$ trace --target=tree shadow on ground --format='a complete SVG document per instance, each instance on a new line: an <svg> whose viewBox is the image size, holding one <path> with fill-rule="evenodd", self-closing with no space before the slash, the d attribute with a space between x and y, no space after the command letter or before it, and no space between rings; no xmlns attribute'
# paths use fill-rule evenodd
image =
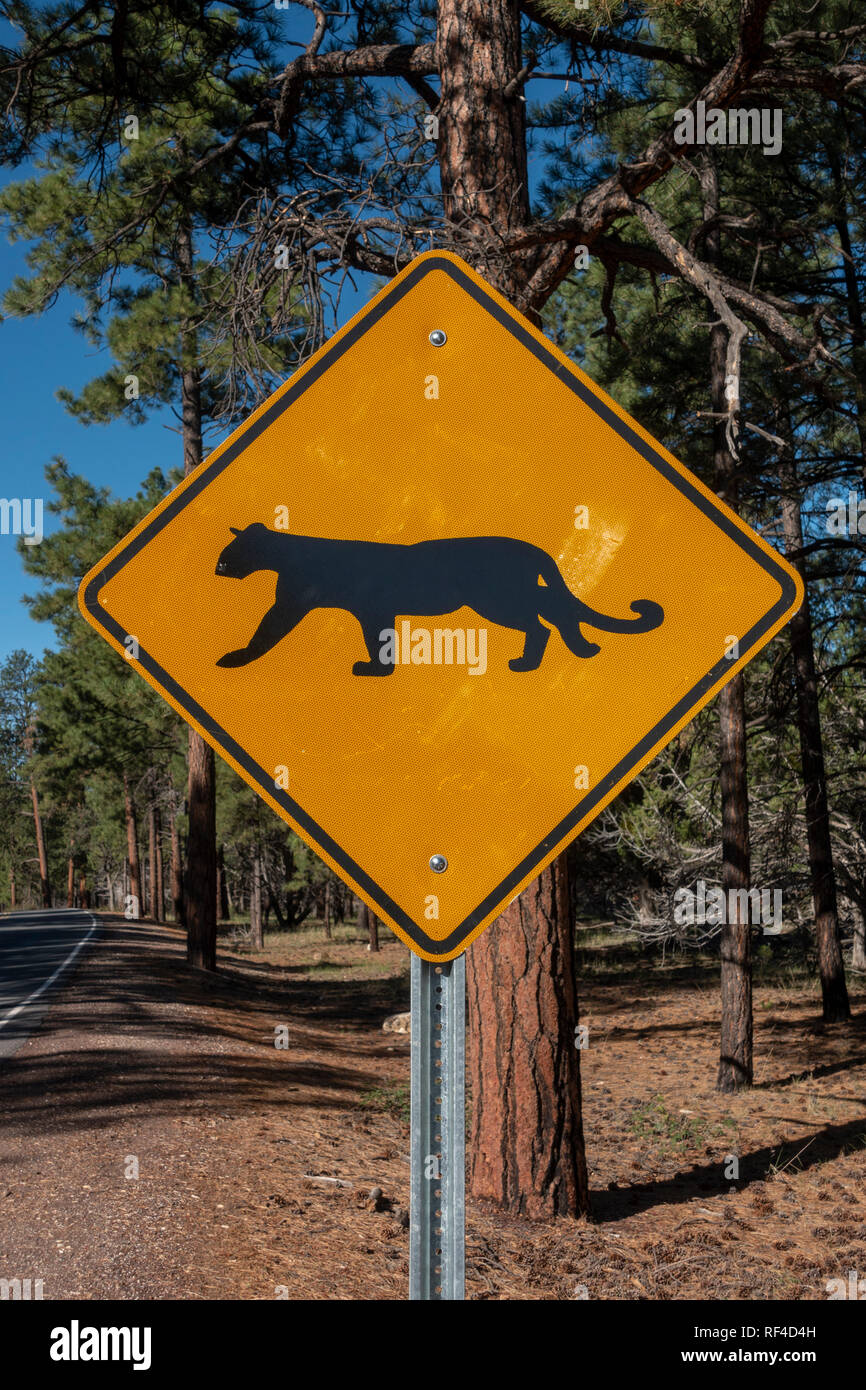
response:
<svg viewBox="0 0 866 1390"><path fill-rule="evenodd" d="M103 1127L141 1107L151 1114L195 1114L205 1093L225 1111L246 1112L266 1104L289 1109L300 1105L356 1108L360 1094L382 1083L378 1062L397 1042L380 1031L382 1018L404 999L404 982L388 977L357 981L298 982L225 960L215 975L186 965L181 934L160 926L108 923L48 997L48 1007L37 1028L37 1050L21 1049L0 1061L0 1109L6 1125L57 1132L74 1130L80 1122ZM26 1012L10 1022L4 1034L22 1043L34 1024ZM275 1046L275 1027L288 1026L289 1048L281 1052ZM50 1050L54 1037L65 1039L61 1050ZM326 1061L308 1054L327 1051Z"/></svg>
<svg viewBox="0 0 866 1390"><path fill-rule="evenodd" d="M709 1163L693 1166L664 1181L644 1183L630 1183L625 1187L591 1192L593 1219L598 1224L615 1222L658 1206L687 1204L700 1195L718 1194L727 1190L723 1178L724 1158ZM800 1136L795 1140L758 1149L739 1158L739 1178L726 1186L741 1191L753 1183L765 1180L771 1169L779 1170L796 1163L796 1172L805 1171L833 1160L854 1147L862 1147L866 1139L866 1118L813 1131L812 1136Z"/></svg>

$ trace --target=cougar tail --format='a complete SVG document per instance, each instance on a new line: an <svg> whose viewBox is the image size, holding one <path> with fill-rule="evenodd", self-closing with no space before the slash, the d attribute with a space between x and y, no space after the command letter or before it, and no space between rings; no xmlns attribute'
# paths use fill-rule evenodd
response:
<svg viewBox="0 0 866 1390"><path fill-rule="evenodd" d="M630 610L638 615L633 619L617 619L597 612L581 604L584 614L581 620L592 627L612 633L645 633L653 630L661 625L664 619L664 611L660 605L650 600L639 600L630 604Z"/></svg>
<svg viewBox="0 0 866 1390"><path fill-rule="evenodd" d="M545 556L547 563L540 566L540 572L547 586L539 588L539 615L557 627L565 642L577 655L588 655L586 648L591 646L594 653L599 648L587 642L580 630L580 623L605 632L623 634L637 634L649 632L660 626L664 619L664 611L660 605L650 600L640 600L629 605L636 617L629 619L619 619L596 611L577 598L568 588L553 560Z"/></svg>

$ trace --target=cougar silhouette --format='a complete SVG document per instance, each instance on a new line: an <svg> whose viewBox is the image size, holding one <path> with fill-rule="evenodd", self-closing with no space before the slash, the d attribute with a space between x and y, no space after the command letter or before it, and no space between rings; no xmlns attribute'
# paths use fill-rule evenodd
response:
<svg viewBox="0 0 866 1390"><path fill-rule="evenodd" d="M631 603L632 619L617 619L591 609L568 589L553 558L531 543L504 537L477 537L399 544L317 538L273 531L256 522L241 530L230 528L234 537L220 554L215 574L240 580L257 571L275 571L278 577L274 602L245 647L225 654L215 663L221 667L243 667L266 654L315 608L342 609L354 614L360 624L370 660L353 664L353 675L386 676L395 668L379 656L383 630L394 628L397 616L443 616L467 606L493 624L524 633L524 653L507 664L515 672L538 669L551 634L540 618L553 625L575 657L589 658L601 650L581 633L581 624L609 633L640 634L656 629L664 620L663 608L647 599Z"/></svg>

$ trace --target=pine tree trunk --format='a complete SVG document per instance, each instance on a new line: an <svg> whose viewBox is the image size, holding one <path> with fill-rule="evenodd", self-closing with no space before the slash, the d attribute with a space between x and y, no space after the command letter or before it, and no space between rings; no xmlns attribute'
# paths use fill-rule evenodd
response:
<svg viewBox="0 0 866 1390"><path fill-rule="evenodd" d="M744 684L742 671L723 688L719 698L721 757L720 773L723 829L723 887L728 910L721 934L721 1035L717 1088L726 1094L751 1085L753 1077L753 1035L751 931L747 907L744 921L739 899L732 896L732 890L750 888L750 866Z"/></svg>
<svg viewBox="0 0 866 1390"><path fill-rule="evenodd" d="M495 1027L475 1027L470 1036L472 1123L470 1145L471 1183L473 1195L535 1219L589 1213L589 1192L582 1133L577 1000L574 970L574 933L568 899L567 854L562 854L502 915L491 929L469 949L472 968L468 975L468 1002L473 1018L486 1021L491 999L500 1015Z"/></svg>
<svg viewBox="0 0 866 1390"><path fill-rule="evenodd" d="M747 908L744 919L737 890L751 888L745 697L744 677L741 672L719 692L720 741L720 787L722 814L722 883L728 908L720 937L720 1054L716 1087L725 1094L751 1085L753 1077L753 1031L751 931ZM713 471L717 493L733 510L739 510L738 467L728 447L725 419L715 418L713 429ZM718 417L726 413L726 367L727 329L719 322L710 331L710 388L713 413ZM704 220L711 225L721 212L717 167L711 155L700 166ZM716 224L707 234L704 254L710 263L719 266L722 259L720 230Z"/></svg>
<svg viewBox="0 0 866 1390"><path fill-rule="evenodd" d="M75 888L75 863L74 858L71 854L68 858L67 871L67 908L74 908Z"/></svg>
<svg viewBox="0 0 866 1390"><path fill-rule="evenodd" d="M216 970L217 907L216 894L216 829L214 752L201 736L190 728L188 750L188 814L187 871L185 889L185 911L188 936L187 957L190 964L206 970ZM203 455L201 393L195 328L191 325L182 333L181 410L185 476L201 463ZM184 223L178 232L177 257L180 283L193 303L195 299L194 259L191 229Z"/></svg>
<svg viewBox="0 0 866 1390"><path fill-rule="evenodd" d="M324 885L323 904L323 917L324 935L329 941L332 937L331 920L331 885L329 880L326 880Z"/></svg>
<svg viewBox="0 0 866 1390"><path fill-rule="evenodd" d="M136 916L140 915L143 909L140 866L138 847L137 817L134 801L129 787L127 775L123 778L127 839L127 856L129 868L129 894L136 902Z"/></svg>
<svg viewBox="0 0 866 1390"><path fill-rule="evenodd" d="M169 828L171 852L171 890L173 914L175 923L181 927L185 926L185 914L183 888L183 879L182 858L176 810L173 799L170 811Z"/></svg>
<svg viewBox="0 0 866 1390"><path fill-rule="evenodd" d="M252 875L252 884L250 908L250 932L251 942L255 950L262 950L264 945L263 934L261 876L261 861L257 851L253 858Z"/></svg>
<svg viewBox="0 0 866 1390"><path fill-rule="evenodd" d="M35 780L31 777L31 791L34 825L41 884L41 899L43 908L50 909L52 905L44 834Z"/></svg>
<svg viewBox="0 0 866 1390"><path fill-rule="evenodd" d="M526 106L519 87L506 97L505 90L521 69L520 4L515 0L439 0L437 11L437 59L440 75L437 151L445 217L460 223L464 232L475 237L475 245L463 254L525 313L526 274L519 257L500 251L502 234L526 226L531 220L527 175Z"/></svg>
<svg viewBox="0 0 866 1390"><path fill-rule="evenodd" d="M863 465L863 478L866 485L866 338L856 259L852 246L846 193L837 151L831 147L827 152L836 195L834 212L835 224L839 235L849 323L851 327L851 364L854 375L852 385L855 408L855 417Z"/></svg>
<svg viewBox="0 0 866 1390"><path fill-rule="evenodd" d="M161 819L158 806L154 810L155 832L155 879L156 883L155 894L155 920L162 923L165 919L164 902L164 875Z"/></svg>
<svg viewBox="0 0 866 1390"><path fill-rule="evenodd" d="M851 905L854 922L851 968L857 971L866 971L866 916L860 903L852 901Z"/></svg>
<svg viewBox="0 0 866 1390"><path fill-rule="evenodd" d="M213 752L201 737L190 729L189 744L188 816L187 869L184 890L184 903L187 932L187 960L192 966L211 971L216 970L216 838Z"/></svg>
<svg viewBox="0 0 866 1390"><path fill-rule="evenodd" d="M803 605L790 622L789 629L795 675L808 848L824 1020L833 1023L851 1018L839 933L836 884L833 860L824 758L808 586ZM802 554L803 539L799 489L793 455L793 435L788 431L789 444L781 467L783 527L787 554L807 585L806 569Z"/></svg>
<svg viewBox="0 0 866 1390"><path fill-rule="evenodd" d="M378 952L380 949L379 936L379 920L375 913L369 911L369 948L371 952Z"/></svg>
<svg viewBox="0 0 866 1390"><path fill-rule="evenodd" d="M474 1197L488 1197L510 1210L537 1216L587 1213L588 1196L580 1104L579 1054L574 1045L577 1010L574 976L572 916L561 917L555 866L545 871L473 945L467 955L470 1088L474 1106L474 1145L469 1187ZM520 7L516 0L439 0L437 15L437 54L440 82L438 161L445 214L476 240L463 254L514 304L526 313L526 275L519 258L500 252L500 237L530 221L526 147L526 108L519 88L504 93L521 68Z"/></svg>
<svg viewBox="0 0 866 1390"><path fill-rule="evenodd" d="M157 921L156 890L156 874L155 870L156 850L156 823L155 806L151 800L148 807L148 881L147 885L148 911L151 920Z"/></svg>
<svg viewBox="0 0 866 1390"><path fill-rule="evenodd" d="M217 855L217 896L219 911L219 919L225 921L230 920L230 908L225 867L224 847L220 844Z"/></svg>
<svg viewBox="0 0 866 1390"><path fill-rule="evenodd" d="M365 902L361 901L359 905L358 918L358 925L362 935L366 935L369 941L370 927L370 911Z"/></svg>

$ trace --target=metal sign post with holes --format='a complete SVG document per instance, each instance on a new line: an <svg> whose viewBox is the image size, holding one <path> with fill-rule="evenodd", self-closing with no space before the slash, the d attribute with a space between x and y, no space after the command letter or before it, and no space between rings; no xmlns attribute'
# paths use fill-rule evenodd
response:
<svg viewBox="0 0 866 1390"><path fill-rule="evenodd" d="M465 1049L465 955L438 966L413 955L411 966L411 1095L410 1300L460 1300L464 1299Z"/></svg>
<svg viewBox="0 0 866 1390"><path fill-rule="evenodd" d="M803 584L792 567L459 257L433 250L408 264L113 549L81 582L80 611L125 660L183 716L412 951L412 1299L461 1298L463 1288L463 953L502 911L786 623L802 602Z"/></svg>

